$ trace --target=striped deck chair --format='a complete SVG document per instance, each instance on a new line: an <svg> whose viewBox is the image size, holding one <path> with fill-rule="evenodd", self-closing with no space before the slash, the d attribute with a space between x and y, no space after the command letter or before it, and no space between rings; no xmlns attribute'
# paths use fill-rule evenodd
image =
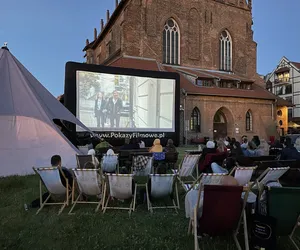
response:
<svg viewBox="0 0 300 250"><path fill-rule="evenodd" d="M198 164L200 157L200 155L194 155L186 154L180 165L178 170L173 170L174 173L176 173L180 184L181 184L185 191L188 191L188 187L198 178ZM195 173L195 167L196 169L196 177L193 176L194 171Z"/></svg>
<svg viewBox="0 0 300 250"><path fill-rule="evenodd" d="M106 181L104 188L104 196L103 198L105 203L107 185L109 185L109 193L105 204L103 208L103 213L105 213L106 209L110 209L129 210L129 215L131 215L132 211L135 211L136 201L136 196L137 186L134 182L134 186L133 183L133 174L107 174L107 177L108 181ZM121 200L126 200L131 199L130 207L108 207L108 204L111 199L112 198L113 198Z"/></svg>
<svg viewBox="0 0 300 250"><path fill-rule="evenodd" d="M77 165L78 168L83 169L84 167L87 162L91 162L95 165L96 169L97 167L98 169L97 162L94 155L76 155Z"/></svg>
<svg viewBox="0 0 300 250"><path fill-rule="evenodd" d="M272 182L279 182L279 179L291 168L287 167L282 167L284 168L270 168L266 169L258 178L257 177L256 184L253 185L253 189L258 189L259 193L259 197L261 197L261 195L264 189L264 187L267 183Z"/></svg>
<svg viewBox="0 0 300 250"><path fill-rule="evenodd" d="M114 173L118 171L118 154L104 154L101 161L101 169L103 173Z"/></svg>
<svg viewBox="0 0 300 250"><path fill-rule="evenodd" d="M180 209L178 191L178 189L176 181L176 175L172 174L152 174L148 177L150 177L150 191L149 193L148 185L146 183L146 188L147 200L148 210L152 213L153 213L153 209L171 208L176 209L174 210ZM167 197L168 196L172 197L173 206L155 207L153 206L151 201L152 199L159 198L163 198ZM175 203L175 199L176 197L176 201Z"/></svg>
<svg viewBox="0 0 300 250"><path fill-rule="evenodd" d="M99 170L95 169L72 169L73 172L76 179L76 181L79 191L78 197L74 201L75 189L75 183L73 183L72 196L72 201L73 205L69 212L69 214L75 214L71 212L73 211L73 210L77 204L97 204L95 211L96 212L98 211L103 202L102 197L103 197L102 188L102 178L99 172ZM96 202L88 201L79 201L79 198L83 196L81 195L90 196L94 196L96 197L100 200ZM75 180L72 181L75 182Z"/></svg>
<svg viewBox="0 0 300 250"><path fill-rule="evenodd" d="M63 173L58 167L38 168L33 167L34 172L39 175L40 179L40 207L36 213L37 214L43 209L45 205L62 205L58 213L59 214L61 214L65 207L69 205L69 200L70 196L69 193L71 190L70 185L68 182L68 180ZM51 196L55 196L55 195L59 196L63 196L65 197L63 202L55 202L47 203ZM49 193L49 195L43 203L42 198L42 182L44 185ZM66 182L66 187L62 184L60 175L62 175Z"/></svg>
<svg viewBox="0 0 300 250"><path fill-rule="evenodd" d="M241 202L241 196L244 189L242 186L231 186L209 185L205 185L204 189L203 212L201 216L198 215L199 208L198 206L201 194L202 188L199 189L197 206L194 209L194 240L195 250L199 250L198 234L207 234L211 236L220 236L232 233L235 242L238 249L241 250L241 246L237 238L241 225L241 221L243 217L245 222L245 209L246 201ZM244 226L245 238L245 246L246 250L249 250L249 245L247 235L247 226Z"/></svg>
<svg viewBox="0 0 300 250"><path fill-rule="evenodd" d="M293 238L295 230L299 227L300 223L300 218L299 213L300 215L300 188L290 187L268 187L267 193L268 207L268 215L274 217L277 221L276 236L289 236L289 238L295 247L295 248L299 250L299 246L296 243Z"/></svg>
<svg viewBox="0 0 300 250"><path fill-rule="evenodd" d="M256 170L257 166L255 167L237 167L233 168L233 169L229 175L233 175L234 177L238 182L240 186L247 186L249 183L255 170ZM234 176L233 174L234 172Z"/></svg>

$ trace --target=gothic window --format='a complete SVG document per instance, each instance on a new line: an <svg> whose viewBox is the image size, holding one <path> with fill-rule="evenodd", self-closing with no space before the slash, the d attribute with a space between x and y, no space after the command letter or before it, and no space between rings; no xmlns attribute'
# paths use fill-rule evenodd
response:
<svg viewBox="0 0 300 250"><path fill-rule="evenodd" d="M232 40L230 35L228 31L224 30L221 34L220 39L220 70L227 71L232 71Z"/></svg>
<svg viewBox="0 0 300 250"><path fill-rule="evenodd" d="M180 33L178 24L173 19L169 19L165 24L163 34L163 62L167 64L179 65L180 61Z"/></svg>
<svg viewBox="0 0 300 250"><path fill-rule="evenodd" d="M195 107L192 112L190 120L190 130L192 131L201 132L201 117L199 109L196 107Z"/></svg>
<svg viewBox="0 0 300 250"><path fill-rule="evenodd" d="M250 110L248 112L247 110L246 117L246 131L252 131L252 114Z"/></svg>

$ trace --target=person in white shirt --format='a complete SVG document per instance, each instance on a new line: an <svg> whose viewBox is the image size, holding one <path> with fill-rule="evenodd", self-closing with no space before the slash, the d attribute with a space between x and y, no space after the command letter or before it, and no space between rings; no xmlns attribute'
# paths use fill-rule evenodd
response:
<svg viewBox="0 0 300 250"><path fill-rule="evenodd" d="M105 121L106 106L106 102L104 98L103 97L103 93L101 92L99 92L95 101L95 109L94 107L95 116L97 120L97 127L101 127L99 126L101 125L103 129Z"/></svg>

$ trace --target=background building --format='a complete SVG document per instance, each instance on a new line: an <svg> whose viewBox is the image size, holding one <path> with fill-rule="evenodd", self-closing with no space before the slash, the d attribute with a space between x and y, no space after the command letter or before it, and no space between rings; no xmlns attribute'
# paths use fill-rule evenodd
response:
<svg viewBox="0 0 300 250"><path fill-rule="evenodd" d="M265 79L266 85L267 90L293 104L288 107L288 118L287 120L289 129L289 133L297 131L299 126L296 122L300 123L300 63L294 62L289 61L285 56L280 61L276 68L274 69L272 73L268 74ZM281 110L277 112L279 117L283 117ZM279 126L285 122L280 119L279 118Z"/></svg>
<svg viewBox="0 0 300 250"><path fill-rule="evenodd" d="M245 134L249 136L258 135L262 138L268 139L277 133L277 105L284 107L287 103L283 100L279 100L264 88L264 81L256 72L256 50L257 44L253 41L252 20L252 0L205 0L201 1L187 0L124 0L116 1L116 8L111 17L108 10L106 24L102 19L100 26L100 35L95 28L93 42L86 41L85 51L87 63L101 64L122 67L173 72L179 73L182 92L181 101L181 141L190 141L196 138L207 136L218 138L226 135L239 138ZM286 108L281 110L286 113Z"/></svg>

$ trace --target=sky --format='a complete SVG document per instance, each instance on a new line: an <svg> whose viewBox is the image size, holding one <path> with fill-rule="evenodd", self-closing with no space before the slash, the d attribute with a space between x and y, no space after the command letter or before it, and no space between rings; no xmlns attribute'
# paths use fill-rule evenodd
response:
<svg viewBox="0 0 300 250"><path fill-rule="evenodd" d="M79 0L54 0L50 1L44 0L0 0L1 11L0 20L0 47L6 41L11 52L55 97L62 94L64 90L65 63L69 61L84 62L82 49L87 38L93 41L93 30L96 26L99 33L101 17L106 21L106 10L110 8L111 14L115 4L115 0L90 0L86 2ZM257 60L257 71L261 74L266 74L272 71L277 65L282 56L286 56L291 61L300 61L300 42L299 22L298 18L300 6L300 0L253 0L254 40L258 43Z"/></svg>

